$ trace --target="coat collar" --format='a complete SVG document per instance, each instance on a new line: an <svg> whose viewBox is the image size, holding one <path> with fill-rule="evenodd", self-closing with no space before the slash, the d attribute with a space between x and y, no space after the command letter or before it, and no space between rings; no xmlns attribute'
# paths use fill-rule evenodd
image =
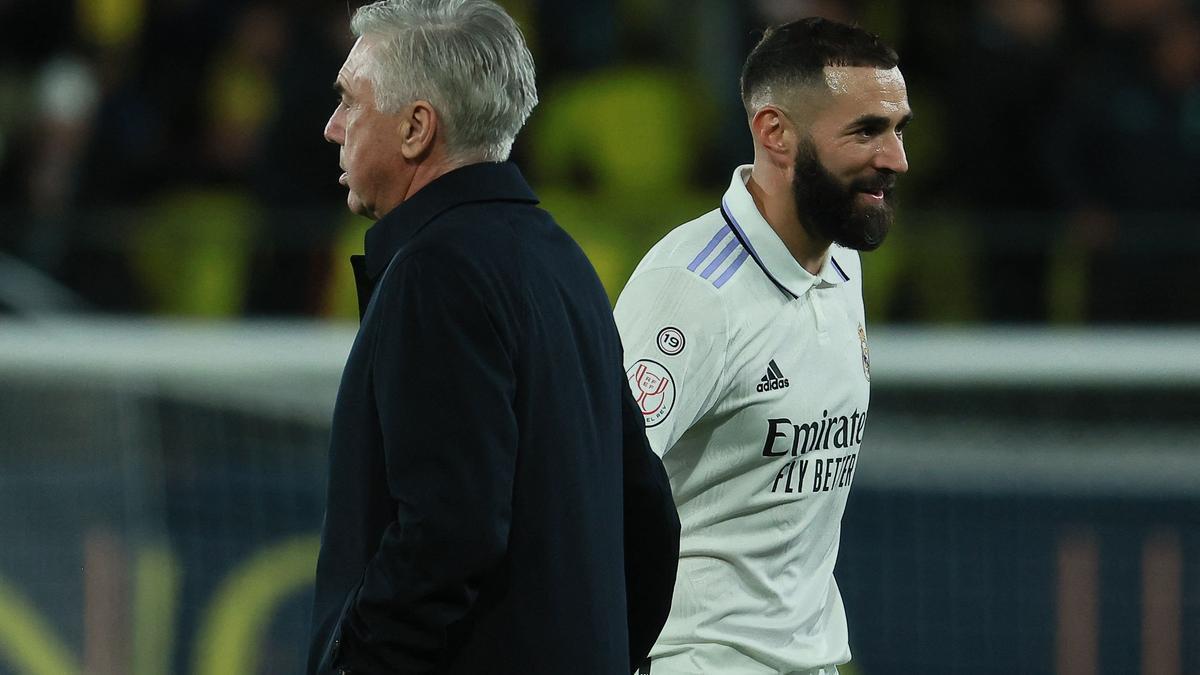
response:
<svg viewBox="0 0 1200 675"><path fill-rule="evenodd" d="M372 280L377 280L400 248L409 241L427 224L446 211L460 205L470 203L501 201L535 204L539 201L514 163L479 163L460 167L438 177L377 221L367 232L365 238L365 273Z"/></svg>

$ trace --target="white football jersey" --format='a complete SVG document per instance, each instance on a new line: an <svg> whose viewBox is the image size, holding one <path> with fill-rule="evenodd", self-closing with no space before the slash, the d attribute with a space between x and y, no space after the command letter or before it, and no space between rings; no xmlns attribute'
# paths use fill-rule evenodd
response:
<svg viewBox="0 0 1200 675"><path fill-rule="evenodd" d="M840 523L855 470L867 417L870 377L858 254L834 245L816 276L804 271L757 209L745 185L752 167L738 167L719 208L673 230L644 257L620 296L615 311L624 346L628 380L643 413L651 445L664 459L682 524L681 557L671 613L652 654L652 675L683 673L788 673L832 666L850 660L845 613L833 572L839 545Z"/></svg>

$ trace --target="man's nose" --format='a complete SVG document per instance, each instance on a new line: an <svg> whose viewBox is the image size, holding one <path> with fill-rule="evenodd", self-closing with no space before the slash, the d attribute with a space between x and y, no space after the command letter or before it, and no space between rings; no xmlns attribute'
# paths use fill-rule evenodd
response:
<svg viewBox="0 0 1200 675"><path fill-rule="evenodd" d="M328 142L335 143L339 145L343 144L344 139L342 123L339 117L339 110L335 110L326 123L324 130L324 137Z"/></svg>
<svg viewBox="0 0 1200 675"><path fill-rule="evenodd" d="M874 166L878 170L891 172L897 174L907 173L909 166L907 160L902 138L896 134L885 134L881 139L876 151Z"/></svg>

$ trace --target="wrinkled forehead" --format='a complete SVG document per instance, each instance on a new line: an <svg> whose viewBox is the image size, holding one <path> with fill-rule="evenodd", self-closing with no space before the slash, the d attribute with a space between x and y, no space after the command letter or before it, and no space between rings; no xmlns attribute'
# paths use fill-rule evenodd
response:
<svg viewBox="0 0 1200 675"><path fill-rule="evenodd" d="M364 35L356 40L345 60L338 75L349 81L366 77L368 68L373 61L371 52L375 45L375 40L372 36Z"/></svg>

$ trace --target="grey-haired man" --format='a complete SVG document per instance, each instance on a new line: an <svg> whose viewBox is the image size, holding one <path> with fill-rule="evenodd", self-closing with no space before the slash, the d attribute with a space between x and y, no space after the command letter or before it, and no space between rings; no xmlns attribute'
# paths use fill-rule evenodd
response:
<svg viewBox="0 0 1200 675"><path fill-rule="evenodd" d="M379 221L367 232L365 255L354 260L363 320L346 365L334 413L326 513L318 565L309 671L313 673L569 673L583 675L628 672L647 654L668 612L677 562L679 527L664 469L645 439L642 417L625 383L620 342L603 289L581 249L544 213L516 167L503 161L536 100L532 59L512 18L488 0L385 0L361 8L351 22L358 39L337 77L338 105L324 132L338 146L350 209Z"/></svg>

